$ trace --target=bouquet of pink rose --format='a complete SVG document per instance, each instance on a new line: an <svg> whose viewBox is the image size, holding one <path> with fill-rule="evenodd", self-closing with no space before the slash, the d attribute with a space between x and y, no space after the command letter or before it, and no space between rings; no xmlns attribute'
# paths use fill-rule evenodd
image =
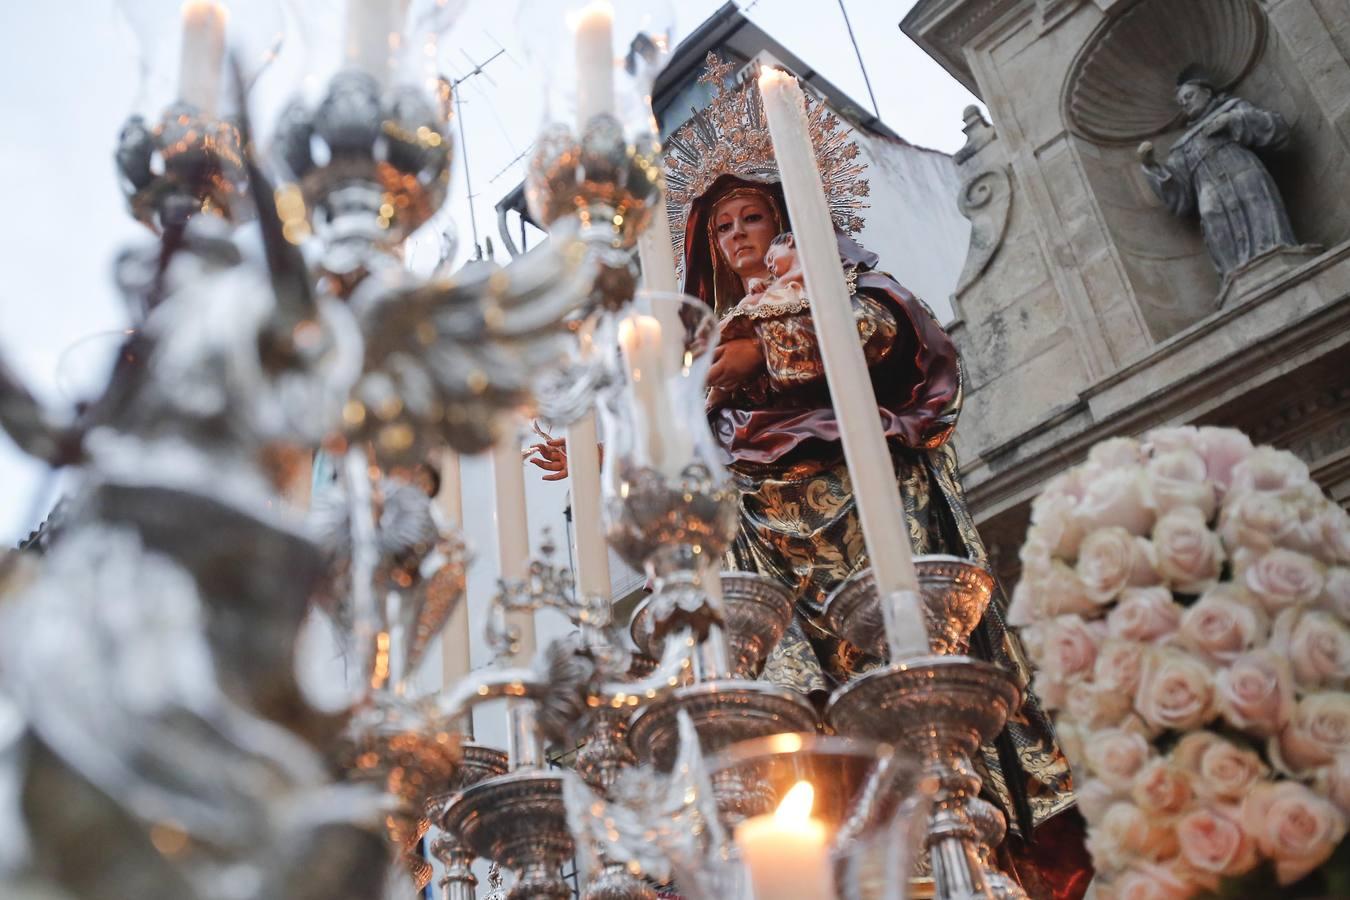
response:
<svg viewBox="0 0 1350 900"><path fill-rule="evenodd" d="M1181 427L1155 430L1141 439L1111 439L1094 447L1085 464L1054 478L1036 500L1008 620L1020 627L1037 671L1033 689L1055 716L1061 743L1077 775L1080 806L1089 824L1089 846L1098 872L1097 897L1183 898L1217 891L1229 896L1264 896L1279 882L1282 896L1350 896L1350 841L1345 841L1350 802L1350 517L1312 482L1307 467L1291 453L1253 445L1245 435L1229 429Z"/></svg>

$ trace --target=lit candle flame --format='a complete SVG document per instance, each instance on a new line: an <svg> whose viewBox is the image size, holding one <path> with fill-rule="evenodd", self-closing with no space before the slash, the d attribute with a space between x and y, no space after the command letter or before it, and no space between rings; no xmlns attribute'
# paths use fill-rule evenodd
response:
<svg viewBox="0 0 1350 900"><path fill-rule="evenodd" d="M774 814L775 821L783 823L804 821L810 818L814 803L814 789L809 781L799 781L788 792L781 801Z"/></svg>

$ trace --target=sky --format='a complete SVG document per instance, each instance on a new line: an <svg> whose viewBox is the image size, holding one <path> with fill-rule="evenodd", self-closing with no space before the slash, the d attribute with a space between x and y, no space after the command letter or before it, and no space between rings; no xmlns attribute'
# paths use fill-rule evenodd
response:
<svg viewBox="0 0 1350 900"><path fill-rule="evenodd" d="M110 278L118 249L150 237L126 212L111 157L117 134L140 95L139 58L132 33L114 0L79 0L73 3L5 3L0 11L0 82L8 85L0 122L0 194L10 205L0 220L0 355L56 413L64 413L103 373L102 365L130 320ZM460 89L465 145L457 150L452 198L414 242L413 264L438 254L438 233L450 223L458 238L457 259L473 254L473 228L497 241L494 204L522 179L524 154L539 123L537 82L518 40L517 0L472 0L442 44L439 64L451 78L465 78ZM912 143L950 152L962 146L961 113L974 99L897 28L914 0L844 0L882 120ZM749 18L865 108L872 104L837 0L738 0ZM63 481L23 455L0 432L0 546L13 545L34 528L63 488ZM265 146L268 129L303 65L296 36L308 33L287 7L288 36L275 65L260 77L253 99L253 114ZM722 0L675 0L677 40L722 5ZM176 16L173 0L119 0L161 7ZM470 76L476 64L504 50L478 74ZM339 2L317 4L338 16Z"/></svg>

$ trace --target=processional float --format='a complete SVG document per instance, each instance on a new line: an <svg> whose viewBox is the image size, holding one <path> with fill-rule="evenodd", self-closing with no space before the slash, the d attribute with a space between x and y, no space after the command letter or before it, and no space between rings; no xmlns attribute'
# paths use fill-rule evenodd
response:
<svg viewBox="0 0 1350 900"><path fill-rule="evenodd" d="M513 262L416 277L400 260L407 241L444 204L450 179L452 96L433 63L460 4L443 0L348 0L345 38L326 47L315 24L312 65L261 154L244 111L252 80L277 51L270 4L193 0L178 11L132 5L143 30L181 23L173 101L127 122L115 154L132 212L157 235L119 260L119 286L140 317L103 392L69 422L44 409L8 370L0 371L0 424L28 454L79 473L43 557L11 553L0 576L0 894L31 899L379 897L392 863L425 887L435 872L417 849L422 838L443 865L444 900L473 898L479 857L516 873L507 897L572 897L562 869L575 857L588 898L647 898L672 879L687 898L906 897L917 838L940 897L1018 896L987 859L1005 824L981 798L969 754L1000 730L1019 693L1004 671L963 655L992 589L990 576L964 559L911 557L903 513L858 343L797 81L769 64L758 77L874 567L842 586L826 610L839 633L891 663L840 688L821 718L805 698L755 679L793 616L793 595L776 581L719 567L737 527L737 496L703 419L704 385L718 330L708 307L677 292L651 87L672 46L668 12L656 3L524 4L520 20L550 96L527 176L529 206L551 239ZM500 660L426 696L416 695L410 677L464 598L469 552L434 500L446 450L473 454L498 443L499 481L519 462L516 422L529 414L568 426L579 549L576 578L545 558L506 565L484 634ZM340 714L319 712L295 680L295 639L312 604L329 614L361 691ZM649 577L653 592L627 623L611 616L605 544ZM534 610L561 610L577 632L521 659ZM476 706L505 701L508 747L476 744L465 726ZM303 511L285 501L317 452L337 470ZM549 767L547 748L577 749L575 770ZM597 408L607 451L598 461Z"/></svg>

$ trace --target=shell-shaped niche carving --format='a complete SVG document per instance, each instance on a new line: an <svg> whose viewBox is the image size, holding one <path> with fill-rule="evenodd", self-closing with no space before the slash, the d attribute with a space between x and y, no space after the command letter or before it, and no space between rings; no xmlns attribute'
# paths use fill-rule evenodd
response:
<svg viewBox="0 0 1350 900"><path fill-rule="evenodd" d="M1073 64L1063 95L1066 118L1074 133L1098 143L1118 143L1140 140L1168 130L1182 120L1175 100L1176 78L1189 65L1201 66L1222 90L1238 82L1258 59L1265 41L1266 17L1254 0L1139 0L1123 13L1106 21L1089 39Z"/></svg>

